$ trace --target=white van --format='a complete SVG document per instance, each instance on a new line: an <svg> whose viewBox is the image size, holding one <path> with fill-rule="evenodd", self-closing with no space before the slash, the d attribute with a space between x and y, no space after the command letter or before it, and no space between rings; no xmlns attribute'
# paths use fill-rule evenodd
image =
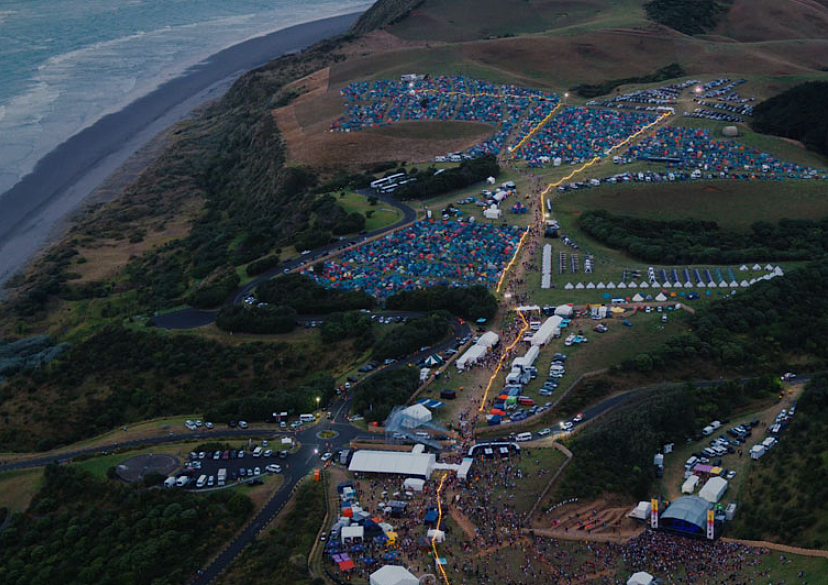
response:
<svg viewBox="0 0 828 585"><path fill-rule="evenodd" d="M702 433L704 436L708 436L712 434L714 430L711 426L707 426L702 429Z"/></svg>
<svg viewBox="0 0 828 585"><path fill-rule="evenodd" d="M766 451L771 449L772 448L777 444L778 440L772 437L768 437L761 442L761 445L764 446Z"/></svg>
<svg viewBox="0 0 828 585"><path fill-rule="evenodd" d="M691 456L685 463L685 470L692 469L695 464L698 463L698 458L695 456Z"/></svg>
<svg viewBox="0 0 828 585"><path fill-rule="evenodd" d="M205 485L207 481L207 476L205 475L201 475L198 479L196 485L197 488L203 488Z"/></svg>
<svg viewBox="0 0 828 585"><path fill-rule="evenodd" d="M176 482L177 482L176 478L173 476L171 476L166 478L164 482L164 486L167 488L171 488L176 486Z"/></svg>
<svg viewBox="0 0 828 585"><path fill-rule="evenodd" d="M300 414L299 419L302 422L313 422L317 419L316 418L314 414Z"/></svg>
<svg viewBox="0 0 828 585"><path fill-rule="evenodd" d="M721 426L721 422L717 420L716 421L712 421L709 426L713 428L715 430L719 429Z"/></svg>
<svg viewBox="0 0 828 585"><path fill-rule="evenodd" d="M259 445L252 451L252 456L255 458L261 457L262 453L262 449Z"/></svg>
<svg viewBox="0 0 828 585"><path fill-rule="evenodd" d="M532 438L532 433L530 432L522 432L524 433L519 433L516 437L516 441L521 442L530 441Z"/></svg>
<svg viewBox="0 0 828 585"><path fill-rule="evenodd" d="M176 487L184 487L189 483L190 479L188 476L181 476L176 479L176 484L175 482Z"/></svg>

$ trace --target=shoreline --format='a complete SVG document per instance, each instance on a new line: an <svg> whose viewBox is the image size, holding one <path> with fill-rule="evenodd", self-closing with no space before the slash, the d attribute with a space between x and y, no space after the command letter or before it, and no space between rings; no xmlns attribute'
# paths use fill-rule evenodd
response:
<svg viewBox="0 0 828 585"><path fill-rule="evenodd" d="M283 55L301 50L319 41L346 32L362 12L355 12L295 25L244 41L216 53L116 112L108 115L68 139L43 157L31 172L0 197L0 290L9 279L28 265L40 253L66 231L71 215L128 162L135 166L135 157L143 147L200 106L223 95L240 76ZM153 158L143 161L142 169Z"/></svg>

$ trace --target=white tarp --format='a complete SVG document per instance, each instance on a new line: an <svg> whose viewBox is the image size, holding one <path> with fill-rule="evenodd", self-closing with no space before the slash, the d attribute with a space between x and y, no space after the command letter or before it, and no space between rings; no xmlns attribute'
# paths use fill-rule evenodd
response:
<svg viewBox="0 0 828 585"><path fill-rule="evenodd" d="M699 492L700 497L712 503L717 504L727 489L729 483L724 478L718 477L713 477L706 482Z"/></svg>
<svg viewBox="0 0 828 585"><path fill-rule="evenodd" d="M458 478L462 481L466 480L469 472L474 461L474 459L470 457L464 457L459 469L457 473Z"/></svg>
<svg viewBox="0 0 828 585"><path fill-rule="evenodd" d="M572 306L568 305L561 305L555 308L555 316L563 317L564 318L568 318L572 316L574 311Z"/></svg>
<svg viewBox="0 0 828 585"><path fill-rule="evenodd" d="M692 494L694 491L699 481L699 477L695 475L692 475L686 479L682 486L681 490L683 494Z"/></svg>
<svg viewBox="0 0 828 585"><path fill-rule="evenodd" d="M645 520L649 519L651 512L651 503L648 501L640 501L638 505L628 514L630 517Z"/></svg>
<svg viewBox="0 0 828 585"><path fill-rule="evenodd" d="M419 492L423 491L425 483L425 480L417 478L407 478L404 482L404 489L410 489L414 491Z"/></svg>
<svg viewBox="0 0 828 585"><path fill-rule="evenodd" d="M483 334L475 344L489 348L496 346L499 341L499 336L495 333L490 331Z"/></svg>
<svg viewBox="0 0 828 585"><path fill-rule="evenodd" d="M653 576L648 573L642 571L634 574L627 580L627 585L650 585L653 581Z"/></svg>
<svg viewBox="0 0 828 585"><path fill-rule="evenodd" d="M419 581L417 577L411 573L404 567L395 565L386 565L369 575L369 581L370 585L418 585Z"/></svg>
<svg viewBox="0 0 828 585"><path fill-rule="evenodd" d="M429 529L426 535L429 541L434 540L438 543L441 543L445 541L445 532L441 530L433 529Z"/></svg>

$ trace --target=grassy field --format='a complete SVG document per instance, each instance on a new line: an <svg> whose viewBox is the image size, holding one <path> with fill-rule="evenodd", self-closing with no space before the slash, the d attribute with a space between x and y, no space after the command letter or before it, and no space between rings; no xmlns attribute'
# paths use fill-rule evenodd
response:
<svg viewBox="0 0 828 585"><path fill-rule="evenodd" d="M337 201L345 210L348 213L359 213L366 216L365 230L370 231L381 229L394 224L401 220L403 216L402 212L396 208L381 202L376 205L372 206L364 195L352 192L346 192L344 197L336 195Z"/></svg>
<svg viewBox="0 0 828 585"><path fill-rule="evenodd" d="M747 231L752 223L759 221L775 222L782 218L810 219L828 216L828 189L823 181L792 181L745 182L741 181L680 182L668 186L650 183L631 183L558 194L553 199L556 218L562 221L591 209L605 209L614 213L662 221L667 220L692 218L716 221L722 229ZM575 224L568 220L567 224L571 229Z"/></svg>
<svg viewBox="0 0 828 585"><path fill-rule="evenodd" d="M21 512L26 510L33 497L39 488L43 474L43 468L34 468L0 473L0 507L7 507L11 513Z"/></svg>
<svg viewBox="0 0 828 585"><path fill-rule="evenodd" d="M503 487L498 487L493 490L493 495L506 494L511 499L510 504L515 506L516 510L522 514L528 513L541 493L546 487L554 474L566 460L566 456L556 448L539 448L523 449L522 455L518 465L522 475L519 488L510 490Z"/></svg>

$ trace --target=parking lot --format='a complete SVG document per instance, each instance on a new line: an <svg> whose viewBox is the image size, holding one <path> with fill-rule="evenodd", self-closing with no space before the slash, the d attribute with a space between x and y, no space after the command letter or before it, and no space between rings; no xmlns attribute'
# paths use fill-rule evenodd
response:
<svg viewBox="0 0 828 585"><path fill-rule="evenodd" d="M286 438L279 441L263 441L259 444L251 442L239 448L210 451L191 452L179 471L175 475L175 486L196 489L206 489L227 486L247 482L256 485L261 481L256 479L267 473L281 473L290 466L290 451L294 445L293 439ZM172 487L172 482L168 479L168 487Z"/></svg>

